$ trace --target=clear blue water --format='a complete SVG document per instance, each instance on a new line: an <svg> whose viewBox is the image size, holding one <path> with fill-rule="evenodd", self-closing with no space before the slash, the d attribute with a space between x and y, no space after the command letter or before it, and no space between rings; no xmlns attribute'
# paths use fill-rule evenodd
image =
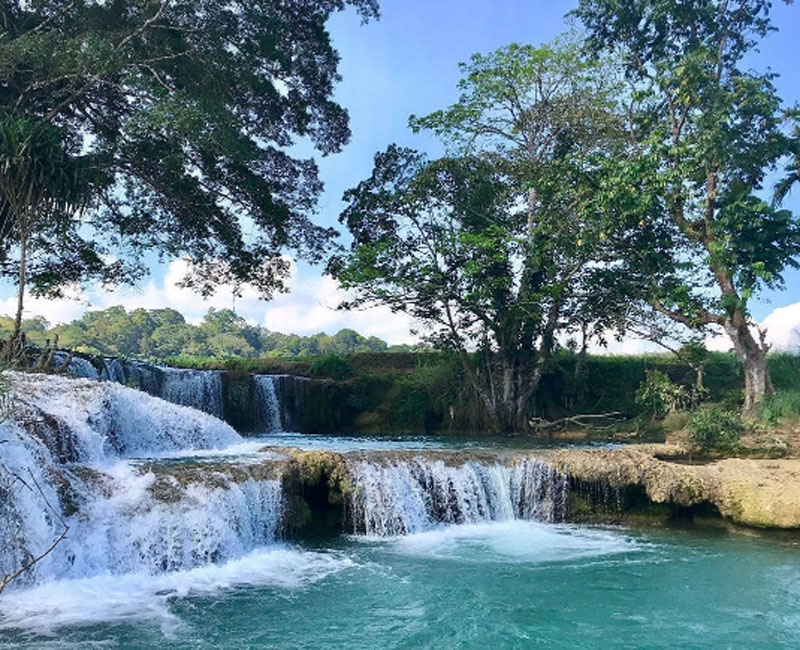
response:
<svg viewBox="0 0 800 650"><path fill-rule="evenodd" d="M526 450L569 447L592 448L611 448L620 446L619 443L608 442L547 440L539 438L520 436L474 436L422 435L314 435L285 432L248 437L248 444L256 441L264 445L282 447L294 447L304 449L321 449L341 452L356 451L453 449L462 450L491 449L513 449Z"/></svg>
<svg viewBox="0 0 800 650"><path fill-rule="evenodd" d="M48 585L3 596L0 623L0 647L42 649L115 648L124 649L389 648L800 648L800 538L732 534L726 532L676 529L639 531L515 522L451 527L399 538L373 539L347 537L260 550L226 565L157 576L100 577Z"/></svg>

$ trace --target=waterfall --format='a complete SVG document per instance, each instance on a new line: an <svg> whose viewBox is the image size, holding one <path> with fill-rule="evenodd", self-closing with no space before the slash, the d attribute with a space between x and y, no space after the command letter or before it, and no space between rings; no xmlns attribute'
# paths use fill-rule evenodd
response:
<svg viewBox="0 0 800 650"><path fill-rule="evenodd" d="M52 434L39 433L41 439L51 439L51 445L67 446L56 453L72 462L106 462L114 458L146 457L153 454L195 449L221 449L241 441L241 437L227 424L202 412L170 404L133 389L110 382L101 383L50 375L15 373L6 373L17 401L40 411L54 427Z"/></svg>
<svg viewBox="0 0 800 650"><path fill-rule="evenodd" d="M100 379L104 381L110 381L122 384L127 384L127 379L125 369L119 359L107 358L103 360L103 368L100 374Z"/></svg>
<svg viewBox="0 0 800 650"><path fill-rule="evenodd" d="M219 418L223 418L222 388L221 373L217 371L188 370L165 367L159 367L162 377L159 396L172 403L187 406L206 412Z"/></svg>
<svg viewBox="0 0 800 650"><path fill-rule="evenodd" d="M382 461L355 460L348 463L354 489L350 499L351 516L355 530L369 535L388 536L424 531L441 524L455 524L522 519L531 519L550 522L563 520L565 515L567 479L544 462L533 458L520 460L510 467L499 463L467 462L457 466L448 465L443 461L416 457L411 459Z"/></svg>
<svg viewBox="0 0 800 650"><path fill-rule="evenodd" d="M72 356L72 357L66 369L67 372L76 377L92 379L96 380L100 378L100 374L93 364L88 360L79 356ZM53 353L53 367L58 368L64 365L69 357L68 353L61 351Z"/></svg>
<svg viewBox="0 0 800 650"><path fill-rule="evenodd" d="M202 467L202 471L188 472L183 462L122 460L175 452L190 456L193 450L221 448L242 442L242 438L226 424L206 414L169 403L115 383L102 383L60 376L6 372L13 407L8 418L0 423L0 574L10 574L47 549L68 525L69 535L31 571L25 573L13 586L58 579L130 572L151 573L186 569L236 558L276 539L282 515L283 494L279 476L219 461Z"/></svg>
<svg viewBox="0 0 800 650"><path fill-rule="evenodd" d="M107 573L118 574L135 572L154 573L189 569L209 564L218 564L241 556L260 546L275 542L282 513L282 488L278 480L246 480L239 483L223 473L217 473L213 482L183 485L173 476L162 477L158 483L152 472L140 475L127 464L112 470L106 497L92 486L81 509L83 517L77 520L66 544L57 548L52 560L39 571L48 578L83 577ZM167 482L169 489L159 486L159 482Z"/></svg>
<svg viewBox="0 0 800 650"><path fill-rule="evenodd" d="M104 359L100 373L89 360L79 356L73 356L66 370L70 374L76 377L107 381L132 386L151 395L157 396L171 403L194 408L219 418L223 417L222 383L221 373L217 371L188 370L155 365L139 361L122 361L110 358ZM54 367L62 366L68 357L68 353L59 351L54 354Z"/></svg>
<svg viewBox="0 0 800 650"><path fill-rule="evenodd" d="M162 371L155 366L144 362L132 361L126 363L126 382L151 395L160 396L160 388Z"/></svg>
<svg viewBox="0 0 800 650"><path fill-rule="evenodd" d="M254 423L257 431L265 433L274 433L282 430L281 413L281 406L276 389L277 377L270 375L255 375L253 379L254 385L253 405L254 411Z"/></svg>
<svg viewBox="0 0 800 650"><path fill-rule="evenodd" d="M567 498L569 487L569 480L565 473L557 471L546 462L535 458L524 458L517 461L511 468L511 485L512 507L516 518L527 520L550 522L565 521L567 514Z"/></svg>

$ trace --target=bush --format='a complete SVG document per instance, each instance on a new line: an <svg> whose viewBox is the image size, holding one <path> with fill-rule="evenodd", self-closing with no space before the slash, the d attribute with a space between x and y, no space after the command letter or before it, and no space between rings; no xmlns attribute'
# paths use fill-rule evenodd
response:
<svg viewBox="0 0 800 650"><path fill-rule="evenodd" d="M715 449L728 450L736 447L740 439L743 428L743 424L740 416L737 412L724 410L718 406L709 406L698 409L689 420L690 437L697 446L704 450Z"/></svg>
<svg viewBox="0 0 800 650"><path fill-rule="evenodd" d="M690 414L684 411L675 411L665 416L661 424L665 432L675 432L680 431L686 428L690 418Z"/></svg>
<svg viewBox="0 0 800 650"><path fill-rule="evenodd" d="M321 376L336 380L344 380L352 377L354 373L351 362L346 357L335 354L326 354L321 356L314 358L311 364L311 374L317 376Z"/></svg>
<svg viewBox="0 0 800 650"><path fill-rule="evenodd" d="M790 390L788 391L782 391L765 399L763 413L763 417L768 423L775 424L783 420L800 417L800 390Z"/></svg>
<svg viewBox="0 0 800 650"><path fill-rule="evenodd" d="M637 388L635 397L637 403L652 411L657 416L662 416L685 409L690 403L690 398L687 390L682 386L676 384L664 373L658 370L648 370L645 381Z"/></svg>

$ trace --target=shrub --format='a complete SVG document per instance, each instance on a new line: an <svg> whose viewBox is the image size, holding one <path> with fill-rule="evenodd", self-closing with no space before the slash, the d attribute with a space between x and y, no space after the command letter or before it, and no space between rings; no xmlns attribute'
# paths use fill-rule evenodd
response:
<svg viewBox="0 0 800 650"><path fill-rule="evenodd" d="M743 424L740 416L737 412L724 410L718 406L709 406L698 409L689 420L690 436L693 442L703 450L716 449L732 449L736 447L740 439L743 428Z"/></svg>
<svg viewBox="0 0 800 650"><path fill-rule="evenodd" d="M637 403L652 411L657 417L685 409L690 404L690 397L686 388L674 383L666 374L658 370L651 370L647 372L645 381L641 383L636 392L636 399Z"/></svg>
<svg viewBox="0 0 800 650"><path fill-rule="evenodd" d="M311 374L317 376L322 376L337 380L347 379L353 376L354 372L351 362L346 357L335 354L326 354L314 358L311 364Z"/></svg>
<svg viewBox="0 0 800 650"><path fill-rule="evenodd" d="M768 366L773 384L779 392L797 390L800 376L800 355L789 353L777 353L771 354L768 358Z"/></svg>
<svg viewBox="0 0 800 650"><path fill-rule="evenodd" d="M676 432L685 429L689 421L690 417L689 413L682 411L676 411L667 415L661 423L665 432Z"/></svg>

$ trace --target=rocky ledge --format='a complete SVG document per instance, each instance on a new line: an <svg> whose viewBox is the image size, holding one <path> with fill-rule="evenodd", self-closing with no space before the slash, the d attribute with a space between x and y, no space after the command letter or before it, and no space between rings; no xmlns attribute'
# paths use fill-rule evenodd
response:
<svg viewBox="0 0 800 650"><path fill-rule="evenodd" d="M557 450L542 453L541 457L566 474L573 483L605 485L617 490L642 489L650 503L687 509L713 505L721 516L736 524L759 528L800 529L800 459L765 459L731 458L715 460L698 460L686 455L681 449L666 445L644 445L606 450Z"/></svg>

